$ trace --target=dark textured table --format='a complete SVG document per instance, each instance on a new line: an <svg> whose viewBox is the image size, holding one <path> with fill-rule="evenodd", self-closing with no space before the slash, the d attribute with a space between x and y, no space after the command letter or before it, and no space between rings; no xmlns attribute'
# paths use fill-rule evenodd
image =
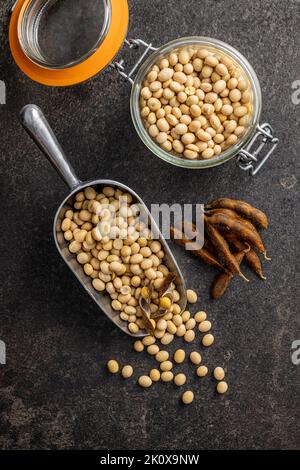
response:
<svg viewBox="0 0 300 470"><path fill-rule="evenodd" d="M17 68L9 52L7 33L10 1L1 2L0 78L7 84L7 104L0 106L1 212L1 283L0 338L7 346L7 365L0 365L0 448L5 449L85 448L92 449L215 449L268 448L295 449L300 447L300 367L292 364L290 355L292 342L300 337L298 290L299 289L296 212L299 180L299 140L300 106L292 103L292 83L300 78L299 27L300 1L259 0L234 2L227 0L152 1L130 0L130 37L138 37L161 44L179 36L206 35L224 40L240 50L254 66L262 87L264 107L262 119L271 122L281 142L276 153L257 177L251 178L239 170L233 161L214 169L203 171L181 170L156 159L144 146L135 133L129 111L130 87L121 81L114 71L108 70L87 83L68 89L46 88L30 81ZM141 390L134 380L124 381L119 377L109 376L105 370L105 361L112 357L134 365L137 374L148 370L153 362L146 354L138 355L132 351L132 341L111 324L82 289L59 257L52 239L52 222L58 203L67 193L66 187L20 126L18 116L20 108L31 101L42 107L82 180L107 177L126 183L139 193L147 203L198 203L226 195L251 201L270 215L271 225L264 238L273 262L264 265L268 280L264 284L248 271L252 283L247 285L238 279L222 300L214 302L209 299L209 288L215 272L179 250L174 250L187 281L199 294L199 308L205 309L213 323L216 345L203 353L209 368L217 364L226 367L229 392L223 397L215 396L213 379L196 380L189 365L190 385L197 395L193 406L183 407L179 401L180 390L169 384L158 384L146 391Z"/></svg>

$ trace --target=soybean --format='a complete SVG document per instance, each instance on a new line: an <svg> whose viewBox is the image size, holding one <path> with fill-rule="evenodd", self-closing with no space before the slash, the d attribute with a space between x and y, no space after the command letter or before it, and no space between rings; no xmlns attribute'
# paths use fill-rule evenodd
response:
<svg viewBox="0 0 300 470"><path fill-rule="evenodd" d="M169 358L169 353L166 351L162 351L164 350L157 352L156 356L155 354L155 359L159 362L163 362L168 360Z"/></svg>
<svg viewBox="0 0 300 470"><path fill-rule="evenodd" d="M207 316L206 312L202 311L198 311L195 315L194 318L198 324L199 323L200 323L206 320Z"/></svg>
<svg viewBox="0 0 300 470"><path fill-rule="evenodd" d="M144 376L140 376L138 380L139 385L144 388L148 388L152 385L152 381L150 377L145 375Z"/></svg>
<svg viewBox="0 0 300 470"><path fill-rule="evenodd" d="M201 363L202 359L201 354L195 351L194 351L190 353L190 359L193 364L198 365Z"/></svg>
<svg viewBox="0 0 300 470"><path fill-rule="evenodd" d="M184 350L182 349L178 349L174 354L174 361L179 364L183 363L185 359L186 354Z"/></svg>
<svg viewBox="0 0 300 470"><path fill-rule="evenodd" d="M214 336L211 334L207 334L202 338L202 342L203 346L207 347L211 346L214 342Z"/></svg>
<svg viewBox="0 0 300 470"><path fill-rule="evenodd" d="M212 326L210 321L206 320L204 321L202 321L199 325L199 331L202 333L206 333L211 330L211 328Z"/></svg>
<svg viewBox="0 0 300 470"><path fill-rule="evenodd" d="M163 371L170 371L173 367L173 365L171 361L164 361L160 363L160 369Z"/></svg>
<svg viewBox="0 0 300 470"><path fill-rule="evenodd" d="M193 402L194 398L194 393L191 391L187 391L183 393L182 398L182 402L185 404L191 404Z"/></svg>
<svg viewBox="0 0 300 470"><path fill-rule="evenodd" d="M134 344L134 348L136 352L142 352L144 349L144 344L139 340L137 340Z"/></svg>
<svg viewBox="0 0 300 470"><path fill-rule="evenodd" d="M107 367L110 373L115 374L119 371L119 365L117 361L112 359L107 362Z"/></svg>
<svg viewBox="0 0 300 470"><path fill-rule="evenodd" d="M188 330L184 335L184 340L189 343L190 342L192 342L195 338L195 332L192 330Z"/></svg>
<svg viewBox="0 0 300 470"><path fill-rule="evenodd" d="M180 386L184 385L186 382L186 378L185 374L181 373L175 375L174 380L175 385Z"/></svg>
<svg viewBox="0 0 300 470"><path fill-rule="evenodd" d="M196 292L190 289L187 289L187 299L188 303L193 304L197 302L197 296Z"/></svg>
<svg viewBox="0 0 300 470"><path fill-rule="evenodd" d="M220 367L216 367L214 370L213 375L214 373L214 378L219 381L222 381L224 379L225 375L224 369Z"/></svg>
<svg viewBox="0 0 300 470"><path fill-rule="evenodd" d="M161 373L161 380L164 382L169 382L173 380L174 374L170 371L165 371Z"/></svg>
<svg viewBox="0 0 300 470"><path fill-rule="evenodd" d="M133 374L133 369L131 365L127 365L123 367L121 372L123 377L124 378L126 379L131 377Z"/></svg>
<svg viewBox="0 0 300 470"><path fill-rule="evenodd" d="M203 365L203 366L198 367L196 372L199 377L203 377L207 375L208 371L208 368L207 367Z"/></svg>
<svg viewBox="0 0 300 470"><path fill-rule="evenodd" d="M152 369L149 374L150 379L154 382L156 382L160 380L160 375L161 375L159 370L157 369Z"/></svg>
<svg viewBox="0 0 300 470"><path fill-rule="evenodd" d="M217 388L216 386L217 391L219 394L223 394L227 392L228 388L228 384L226 382L222 381L220 381L219 383L218 381Z"/></svg>

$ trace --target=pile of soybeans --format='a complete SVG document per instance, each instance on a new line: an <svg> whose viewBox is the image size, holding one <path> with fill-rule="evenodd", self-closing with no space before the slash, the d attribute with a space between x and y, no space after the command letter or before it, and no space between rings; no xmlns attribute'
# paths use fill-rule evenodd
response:
<svg viewBox="0 0 300 470"><path fill-rule="evenodd" d="M88 187L76 194L73 208L66 211L61 227L70 252L74 255L86 275L92 279L92 285L96 291L106 293L110 296L112 309L118 312L121 320L127 322L130 333L135 334L145 330L145 315L139 304L141 296L147 297L151 285L151 295L149 301L149 313L154 316L158 311L160 317L167 316L156 321L151 319L150 330L166 344L174 337L167 328L167 320L171 320L176 314L180 314L181 309L179 305L180 295L173 282L169 283L167 296L160 293L166 279L170 274L169 268L164 264L165 254L159 241L154 239L154 235L145 223L140 220L140 206L133 201L132 195L111 187L105 187L98 194L93 187Z"/></svg>
<svg viewBox="0 0 300 470"><path fill-rule="evenodd" d="M134 342L134 350L138 353L145 351L155 360L156 364L147 374L140 375L137 380L140 387L145 388L149 388L155 383L159 381L166 383L173 383L177 386L186 388L181 394L181 401L186 405L192 403L197 393L186 387L188 377L179 369L187 359L191 364L197 377L202 378L208 375L209 370L207 365L203 364L202 354L197 350L190 351L188 358L184 347L177 349L174 353L172 358L170 353L160 339L154 335L150 335ZM172 329L172 332L178 337L182 337L186 343L194 342L195 336L195 329L199 331L202 336L201 343L204 348L210 347L214 342L214 337L211 332L212 326L211 322L207 318L207 314L203 311L198 311L192 316L190 311L186 310L174 316L172 320L168 320L167 328ZM125 380L134 377L134 368L128 364L122 365L121 370L118 361L114 359L110 359L107 363L107 368L110 373L115 374L120 373ZM218 366L214 368L212 372L216 382L216 390L218 394L223 394L227 392L228 386L225 380L225 372L223 368ZM188 289L187 293L189 303L197 303L197 296L194 291Z"/></svg>
<svg viewBox="0 0 300 470"><path fill-rule="evenodd" d="M219 155L225 150L235 145L245 133L251 121L252 109L252 92L250 84L245 72L227 55L220 51L194 46L172 51L168 56L162 58L150 68L142 84L140 95L140 113L147 131L154 141L164 150L189 160L210 159Z"/></svg>
<svg viewBox="0 0 300 470"><path fill-rule="evenodd" d="M131 195L113 187L104 187L99 194L93 187L88 187L76 194L73 207L67 210L61 224L61 228L70 251L81 265L85 274L91 278L94 289L110 296L112 308L119 313L121 319L127 322L130 333L135 334L142 331L150 334L134 343L134 351L141 352L146 348L147 353L155 358L158 367L153 368L148 374L138 377L138 384L144 388L149 388L156 381L173 382L179 387L185 385L187 377L181 372L174 374L169 352L159 347L158 342L165 348L177 337L183 339L185 343L194 343L196 324L202 336L202 347L210 347L214 342L214 337L210 330L212 326L205 312L199 311L193 317L188 310L181 311L180 302L180 295L176 287L173 275L164 263L165 254L159 241L153 239L153 234L147 225L139 220L139 206L135 204ZM208 372L208 368L202 364L202 355L194 350L189 357L191 363L197 366L196 375L203 378ZM225 374L222 368L218 367L214 370L214 377L218 380L217 393L227 392L227 384L223 380ZM184 349L178 349L174 355L174 361L178 366L184 362L186 354ZM127 364L122 367L122 376L127 379L134 375L133 367ZM113 359L106 364L110 373L119 373L119 363ZM189 404L194 400L194 393L187 389L182 395L182 402ZM197 295L193 290L187 289L187 302L194 305L197 301Z"/></svg>

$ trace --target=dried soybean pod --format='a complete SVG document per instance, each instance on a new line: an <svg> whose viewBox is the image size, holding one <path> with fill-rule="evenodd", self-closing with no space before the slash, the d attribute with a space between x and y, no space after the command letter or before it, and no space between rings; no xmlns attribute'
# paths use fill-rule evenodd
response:
<svg viewBox="0 0 300 470"><path fill-rule="evenodd" d="M204 244L203 234L201 237L199 232L197 229L196 225L189 221L185 220L182 222L182 226L184 234L191 242L196 235L197 240L200 240L200 238L203 242Z"/></svg>
<svg viewBox="0 0 300 470"><path fill-rule="evenodd" d="M213 299L217 299L223 296L229 284L233 277L233 273L219 273L215 278L212 285L211 291L211 295Z"/></svg>
<svg viewBox="0 0 300 470"><path fill-rule="evenodd" d="M208 238L209 237L205 237L204 240L203 249L209 252L210 253L217 259L217 254L215 248ZM183 224L183 229L188 232L187 234L191 236L193 234L191 233L196 233L196 225L189 222L184 221Z"/></svg>
<svg viewBox="0 0 300 470"><path fill-rule="evenodd" d="M226 240L214 226L210 224L210 219L205 215L205 230L220 256L223 260L226 266L231 273L236 273L246 281L249 282L249 281L243 274L240 270L240 267L234 256L230 251L229 246Z"/></svg>
<svg viewBox="0 0 300 470"><path fill-rule="evenodd" d="M238 219L240 216L237 212L231 209L223 208L217 208L211 209L207 208L209 209L205 209L205 214L209 216L212 215L222 213L231 217L235 219Z"/></svg>
<svg viewBox="0 0 300 470"><path fill-rule="evenodd" d="M175 274L173 273L168 273L164 280L162 285L160 289L159 288L158 297L160 298L167 292L170 287L171 283L173 282L175 278Z"/></svg>
<svg viewBox="0 0 300 470"><path fill-rule="evenodd" d="M212 209L221 207L230 209L234 210L240 214L250 219L257 225L262 228L268 228L269 223L266 214L262 211L254 207L250 204L244 201L227 198L222 198L211 202L204 207L207 209Z"/></svg>
<svg viewBox="0 0 300 470"><path fill-rule="evenodd" d="M249 266L262 280L266 280L266 278L263 272L261 263L259 258L255 251L251 248L249 252L245 255L245 260Z"/></svg>
<svg viewBox="0 0 300 470"><path fill-rule="evenodd" d="M188 239L192 241L193 235L193 234L197 233L197 230L196 225L191 222L185 220L182 224L183 229L185 234L186 234ZM211 242L208 237L204 238L203 248L214 256L214 258L218 259L218 254L214 246ZM226 271L226 268L223 268L224 271Z"/></svg>
<svg viewBox="0 0 300 470"><path fill-rule="evenodd" d="M221 298L219 297L223 296L231 281L233 277L233 273L225 273L225 272L217 275L214 280L211 291L211 294L214 299ZM247 246L249 247L235 254L234 255L235 258L238 264L240 265L246 253L249 252L250 248L251 247Z"/></svg>
<svg viewBox="0 0 300 470"><path fill-rule="evenodd" d="M214 255L213 255L205 249L201 248L193 250L189 250L192 254L199 258L205 263L211 266L213 266L220 270L224 271L225 270L226 272L226 268L216 259ZM181 231L171 226L170 231L170 235L174 242L184 247L185 247L187 243L191 243L191 241L183 235Z"/></svg>
<svg viewBox="0 0 300 470"><path fill-rule="evenodd" d="M256 228L249 220L242 217L236 212L230 209L218 208L220 209L215 209L209 210L207 214L208 216L216 214L222 214L232 218L232 219L241 221L244 225L254 232L259 239L261 237L260 236Z"/></svg>
<svg viewBox="0 0 300 470"><path fill-rule="evenodd" d="M150 317L151 313L149 304L146 299L145 299L141 296L140 295L139 301L139 305L141 309L142 317L145 327L145 328L147 331L149 333L153 335L154 333L154 326L151 321Z"/></svg>
<svg viewBox="0 0 300 470"><path fill-rule="evenodd" d="M256 253L251 247L249 251L249 252L246 253L244 258L246 262L251 268L262 280L266 280L266 278L263 273L262 266L259 257ZM235 237L235 235L228 233L226 236L226 238L234 247L240 251L245 247L244 243L240 240Z"/></svg>
<svg viewBox="0 0 300 470"><path fill-rule="evenodd" d="M214 247L210 241L209 241L207 237L206 237L204 241L204 246L203 248L210 253L214 255L216 255L216 252Z"/></svg>
<svg viewBox="0 0 300 470"><path fill-rule="evenodd" d="M193 242L193 237L195 237L196 236L199 240L199 233L196 227L196 225L189 221L184 220L182 224L182 226L184 234L190 242ZM212 245L207 237L205 237L203 243L203 248L209 252L214 255L216 255L213 245ZM218 258L215 256L216 260Z"/></svg>
<svg viewBox="0 0 300 470"><path fill-rule="evenodd" d="M224 214L233 219L242 221L246 226L257 234L258 234L256 227L247 219L244 218L234 210L222 208L217 208L219 209L210 209L206 212L208 216L216 214Z"/></svg>
<svg viewBox="0 0 300 470"><path fill-rule="evenodd" d="M208 218L210 224L216 227L220 228L224 228L233 233L240 239L245 241L257 248L264 256L266 260L271 260L266 256L266 251L260 236L259 236L258 232L255 232L248 227L241 219L239 220L233 219L223 214L214 214Z"/></svg>

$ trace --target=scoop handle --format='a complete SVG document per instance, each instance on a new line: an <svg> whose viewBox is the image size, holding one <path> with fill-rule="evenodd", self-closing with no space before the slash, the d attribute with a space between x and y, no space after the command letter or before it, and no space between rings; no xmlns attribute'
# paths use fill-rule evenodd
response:
<svg viewBox="0 0 300 470"><path fill-rule="evenodd" d="M48 159L65 182L72 190L79 186L81 182L77 177L54 133L44 115L41 109L37 106L32 104L28 104L21 110L20 115L22 125Z"/></svg>

